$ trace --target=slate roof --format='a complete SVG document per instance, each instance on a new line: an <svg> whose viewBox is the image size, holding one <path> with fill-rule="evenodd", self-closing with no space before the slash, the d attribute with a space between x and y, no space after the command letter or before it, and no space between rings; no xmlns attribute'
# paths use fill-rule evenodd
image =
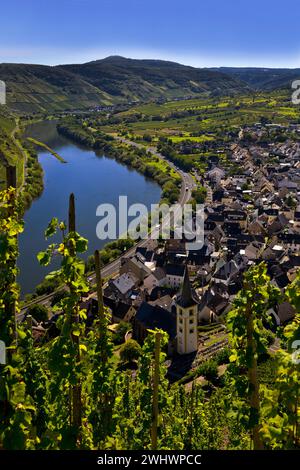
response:
<svg viewBox="0 0 300 470"><path fill-rule="evenodd" d="M174 338L176 334L176 321L174 316L167 310L156 305L153 306L146 302L143 302L140 306L135 316L135 320L142 324L145 328L149 329L153 329L158 328L168 333L170 339Z"/></svg>
<svg viewBox="0 0 300 470"><path fill-rule="evenodd" d="M103 297L104 305L110 308L112 312L113 316L123 319L126 315L128 311L131 307L131 305L125 303L120 301L115 301L115 300L105 296Z"/></svg>
<svg viewBox="0 0 300 470"><path fill-rule="evenodd" d="M237 274L239 271L239 269L235 261L234 260L230 260L230 261L223 265L214 275L214 277L220 279L225 280L229 279L232 275Z"/></svg>
<svg viewBox="0 0 300 470"><path fill-rule="evenodd" d="M167 265L166 266L166 274L169 275L183 277L184 273L184 269L185 269L184 265L169 264Z"/></svg>
<svg viewBox="0 0 300 470"><path fill-rule="evenodd" d="M122 294L126 294L129 291L135 286L136 278L133 274L124 273L116 279L113 280L112 283Z"/></svg>
<svg viewBox="0 0 300 470"><path fill-rule="evenodd" d="M278 306L278 308L277 313L280 319L281 323L285 323L293 319L296 313L296 312L292 305L287 302L284 302Z"/></svg>
<svg viewBox="0 0 300 470"><path fill-rule="evenodd" d="M177 299L177 304L183 308L187 308L192 306L198 303L194 295L191 287L189 277L188 270L189 269L185 268L184 275L183 286L182 284L181 292Z"/></svg>

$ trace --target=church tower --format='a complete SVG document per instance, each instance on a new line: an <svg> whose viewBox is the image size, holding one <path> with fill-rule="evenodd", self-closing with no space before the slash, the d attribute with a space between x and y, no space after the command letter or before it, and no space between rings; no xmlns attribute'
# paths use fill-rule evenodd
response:
<svg viewBox="0 0 300 470"><path fill-rule="evenodd" d="M185 270L183 283L181 292L176 302L176 319L177 341L177 352L180 354L188 354L197 351L198 347L198 306L197 302L193 296L187 266Z"/></svg>

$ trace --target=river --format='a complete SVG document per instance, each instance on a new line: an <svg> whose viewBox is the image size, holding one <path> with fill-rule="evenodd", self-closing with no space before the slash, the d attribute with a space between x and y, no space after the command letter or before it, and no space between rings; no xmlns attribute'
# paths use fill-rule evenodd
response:
<svg viewBox="0 0 300 470"><path fill-rule="evenodd" d="M45 143L65 159L67 164L62 163L47 151L43 149L38 149L39 160L43 168L44 174L44 190L41 196L33 202L30 208L26 211L24 219L25 226L24 231L19 238L20 255L18 265L20 272L18 280L21 287L22 296L27 293L34 292L36 285L40 283L46 274L58 268L58 259L47 267L41 267L38 262L36 256L38 252L45 249L52 240L45 241L44 231L52 217L56 217L60 220L67 222L68 206L68 200L71 192L75 193L76 209L76 228L78 232L89 240L88 255L93 253L95 249L103 247L109 240L103 241L96 238L96 226L99 219L96 215L96 207L102 203L110 203L118 207L119 195L128 195L128 204L137 203L144 203L149 209L151 204L159 201L161 190L157 183L153 182L136 171L102 154L78 144L59 134L56 129L56 121L46 121L27 126L26 135Z"/></svg>

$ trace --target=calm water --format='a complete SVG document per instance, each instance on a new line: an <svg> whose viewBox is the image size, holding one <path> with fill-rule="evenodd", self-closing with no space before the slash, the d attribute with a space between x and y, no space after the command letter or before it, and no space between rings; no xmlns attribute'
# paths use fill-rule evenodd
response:
<svg viewBox="0 0 300 470"><path fill-rule="evenodd" d="M112 159L76 144L56 132L56 122L44 122L31 125L27 130L27 135L35 138L47 144L66 160L66 165L60 162L48 152L43 150L39 152L39 159L44 171L44 190L40 198L34 201L25 215L25 229L19 240L20 256L18 264L20 269L19 280L23 295L34 291L36 285L43 280L45 274L57 268L55 260L49 267L40 267L35 255L53 241L44 239L44 231L52 217L67 221L68 202L69 194L74 191L76 201L77 231L89 240L88 254L92 254L96 248L100 248L106 243L96 238L96 225L99 219L96 215L96 207L102 203L113 203L117 208L119 195L127 195L129 204L138 202L144 204L148 207L159 200L161 191L158 185L137 172L123 165Z"/></svg>

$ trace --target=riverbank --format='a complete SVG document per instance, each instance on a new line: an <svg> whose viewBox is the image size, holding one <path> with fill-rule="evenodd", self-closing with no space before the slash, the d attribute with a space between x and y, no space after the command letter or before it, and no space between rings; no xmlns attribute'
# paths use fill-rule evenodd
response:
<svg viewBox="0 0 300 470"><path fill-rule="evenodd" d="M86 127L78 118L66 118L56 125L59 133L73 140L78 143L85 145L97 151L101 151L115 159L119 162L135 169L140 173L156 181L162 187L162 203L172 204L177 202L180 194L181 178L179 174L171 167L167 161L161 159L156 155L140 147L134 147L119 140L115 140L112 136L99 132L94 132Z"/></svg>
<svg viewBox="0 0 300 470"><path fill-rule="evenodd" d="M29 209L33 201L39 197L40 197L44 189L44 174L43 169L39 161L37 152L30 143L23 139L22 144L23 148L26 149L27 156L26 167L26 174L24 184L21 191L20 196L24 212Z"/></svg>

